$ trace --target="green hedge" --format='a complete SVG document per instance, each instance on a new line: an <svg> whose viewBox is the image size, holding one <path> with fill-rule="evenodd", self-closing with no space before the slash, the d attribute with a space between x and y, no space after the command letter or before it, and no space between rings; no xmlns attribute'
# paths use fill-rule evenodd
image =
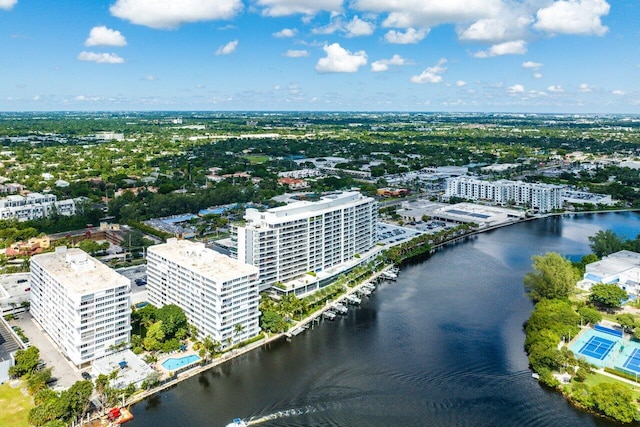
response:
<svg viewBox="0 0 640 427"><path fill-rule="evenodd" d="M172 237L176 237L173 234L159 230L140 222L131 220L127 220L127 225L140 231L146 234L152 235L161 239L165 240Z"/></svg>

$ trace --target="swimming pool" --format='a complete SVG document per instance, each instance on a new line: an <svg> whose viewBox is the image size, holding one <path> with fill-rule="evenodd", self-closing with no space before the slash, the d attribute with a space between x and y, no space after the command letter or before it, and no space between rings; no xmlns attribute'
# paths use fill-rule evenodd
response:
<svg viewBox="0 0 640 427"><path fill-rule="evenodd" d="M163 368L169 371L177 370L178 369L198 362L201 358L194 354L189 355L178 358L170 358L166 360L161 364Z"/></svg>

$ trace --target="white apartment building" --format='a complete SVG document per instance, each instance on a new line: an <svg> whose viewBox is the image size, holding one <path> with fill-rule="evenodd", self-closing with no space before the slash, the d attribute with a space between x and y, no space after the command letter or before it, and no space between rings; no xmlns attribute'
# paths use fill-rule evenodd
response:
<svg viewBox="0 0 640 427"><path fill-rule="evenodd" d="M261 290L266 290L277 283L290 281L308 272L318 272L347 261L371 249L377 243L377 203L373 198L363 196L358 192L352 191L324 196L318 202L298 201L285 206L269 209L263 212L253 209L247 209L245 215L246 224L232 227L233 236L237 244L237 259L260 268Z"/></svg>
<svg viewBox="0 0 640 427"><path fill-rule="evenodd" d="M465 177L461 176L447 179L445 197L459 197L472 200L487 200L499 205L515 204L525 206L541 213L549 212L555 209L561 209L563 201L562 196L562 191L564 187L555 185L522 182L505 180L487 181L472 177Z"/></svg>
<svg viewBox="0 0 640 427"><path fill-rule="evenodd" d="M238 343L255 336L260 332L259 317L258 269L207 248L203 244L172 238L165 243L149 247L147 253L147 286L149 302L157 307L174 304L183 309L190 323L196 326L200 337L210 336L226 346Z"/></svg>
<svg viewBox="0 0 640 427"><path fill-rule="evenodd" d="M65 356L80 368L93 360L118 351L117 347L127 347L130 342L131 320L130 293L131 295L130 280L111 269L81 250L74 248L58 247L55 252L36 255L31 258L30 289L30 310L34 318L57 345Z"/></svg>
<svg viewBox="0 0 640 427"><path fill-rule="evenodd" d="M68 216L75 214L75 203L73 199L68 199L57 201L57 196L49 194L45 195L38 193L30 193L25 196L17 195L10 195L0 199L0 219L16 219L20 221L32 220L46 217L52 214L55 210L58 214Z"/></svg>

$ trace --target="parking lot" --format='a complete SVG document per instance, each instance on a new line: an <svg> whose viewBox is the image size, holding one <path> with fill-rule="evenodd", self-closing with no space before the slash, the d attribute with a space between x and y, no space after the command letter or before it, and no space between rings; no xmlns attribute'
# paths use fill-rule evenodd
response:
<svg viewBox="0 0 640 427"><path fill-rule="evenodd" d="M29 312L18 314L17 319L11 322L11 325L15 325L20 327L29 340L29 344L36 347L40 350L40 357L45 363L45 368L52 367L53 369L52 376L58 379L54 386L69 387L82 378L79 370L75 368L69 360L64 357L45 332L35 322Z"/></svg>
<svg viewBox="0 0 640 427"><path fill-rule="evenodd" d="M384 223L378 223L378 238L380 243L393 245L413 238L424 233L419 231L407 228Z"/></svg>
<svg viewBox="0 0 640 427"><path fill-rule="evenodd" d="M131 303L134 304L141 302L147 301L146 278L146 265L138 265L140 266L128 267L115 270L120 274L130 279L131 281Z"/></svg>

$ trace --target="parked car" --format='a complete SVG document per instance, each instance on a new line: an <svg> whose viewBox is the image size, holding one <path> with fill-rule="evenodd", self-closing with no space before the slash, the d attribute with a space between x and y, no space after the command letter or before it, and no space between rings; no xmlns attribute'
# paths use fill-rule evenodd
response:
<svg viewBox="0 0 640 427"><path fill-rule="evenodd" d="M82 372L81 375L84 380L90 380L92 378L90 374L87 372Z"/></svg>

